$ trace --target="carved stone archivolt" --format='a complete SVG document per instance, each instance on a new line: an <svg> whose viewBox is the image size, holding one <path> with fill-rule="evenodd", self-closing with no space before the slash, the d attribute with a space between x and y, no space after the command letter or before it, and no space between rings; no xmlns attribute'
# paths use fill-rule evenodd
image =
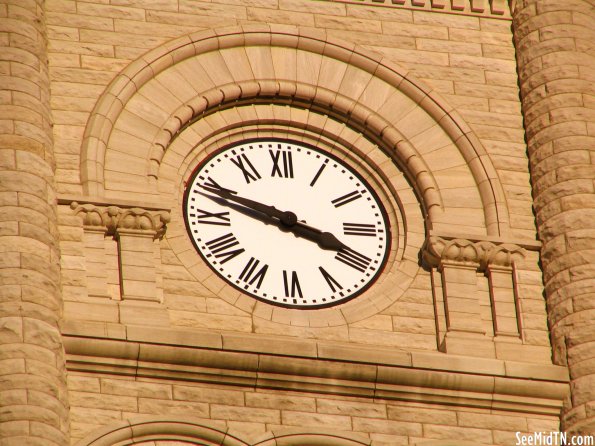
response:
<svg viewBox="0 0 595 446"><path fill-rule="evenodd" d="M454 238L450 239L437 236L428 236L422 251L422 257L424 261L428 266L437 268L446 262L462 265L477 266L478 270L483 271L487 268L493 266L506 268L510 268L514 260L519 260L525 257L525 249L515 244L489 241L475 241L459 238Z"/></svg>
<svg viewBox="0 0 595 446"><path fill-rule="evenodd" d="M76 215L82 217L84 226L90 228L103 229L107 234L112 234L121 229L141 231L149 231L154 233L156 238L162 238L166 230L166 226L171 220L170 212L167 210L149 210L138 207L125 207L101 205L90 203L81 203L74 201L69 205Z"/></svg>

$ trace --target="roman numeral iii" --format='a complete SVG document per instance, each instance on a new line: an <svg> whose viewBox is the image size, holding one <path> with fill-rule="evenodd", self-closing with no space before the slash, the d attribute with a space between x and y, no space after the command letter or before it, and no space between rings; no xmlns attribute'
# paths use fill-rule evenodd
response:
<svg viewBox="0 0 595 446"><path fill-rule="evenodd" d="M372 237L376 236L376 229L375 224L351 223L343 223L343 232L345 235L368 236L372 236Z"/></svg>

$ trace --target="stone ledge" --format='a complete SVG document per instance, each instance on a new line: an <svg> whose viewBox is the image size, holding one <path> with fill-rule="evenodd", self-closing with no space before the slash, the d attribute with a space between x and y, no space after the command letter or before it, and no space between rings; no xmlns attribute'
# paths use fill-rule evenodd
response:
<svg viewBox="0 0 595 446"><path fill-rule="evenodd" d="M72 202L90 204L98 206L114 206L127 209L130 208L141 208L147 210L169 212L171 211L171 205L159 202L152 202L144 200L140 201L108 198L98 196L70 195L62 194L58 196L58 204L70 206Z"/></svg>
<svg viewBox="0 0 595 446"><path fill-rule="evenodd" d="M429 236L439 237L447 240L460 239L465 239L475 243L478 242L488 242L496 244L514 244L529 251L539 251L542 245L539 240L529 239L516 239L505 237L500 237L485 235L487 236L472 236L468 234L462 234L454 232L446 232L442 231L438 232L430 229Z"/></svg>
<svg viewBox="0 0 595 446"><path fill-rule="evenodd" d="M269 336L241 335L248 340L243 344L236 334L130 326L123 331L107 326L118 324L69 322L63 328L68 369L93 373L113 373L121 375L247 386L409 401L449 404L495 409L505 407L518 412L558 415L568 391L568 371L563 367L449 355L437 352L408 352L319 341L289 340L282 353ZM233 350L224 347L226 338L233 339Z"/></svg>

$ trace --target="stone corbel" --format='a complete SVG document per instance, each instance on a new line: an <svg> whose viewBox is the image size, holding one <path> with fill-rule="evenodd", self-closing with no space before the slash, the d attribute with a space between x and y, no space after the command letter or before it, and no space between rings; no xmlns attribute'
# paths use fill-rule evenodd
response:
<svg viewBox="0 0 595 446"><path fill-rule="evenodd" d="M155 238L162 238L165 233L167 224L171 219L169 210L149 210L138 207L123 207L111 205L100 205L93 203L81 203L74 201L69 204L76 215L81 216L85 227L97 230L103 229L108 234L114 234L121 229L143 233L149 233L153 234Z"/></svg>
<svg viewBox="0 0 595 446"><path fill-rule="evenodd" d="M477 282L477 272L484 272L488 278L494 335L518 338L520 333L518 297L515 290L513 265L515 261L525 256L525 249L515 244L486 240L471 240L460 238L429 235L422 249L422 259L425 265L439 272L439 277L433 282L441 284L441 290L435 289L434 293L438 319L443 310L446 327L446 332L442 347L453 353L464 353L472 350L481 356L492 356L493 346L485 342L486 328L483 322Z"/></svg>
<svg viewBox="0 0 595 446"><path fill-rule="evenodd" d="M494 242L492 241L474 241L458 238L445 238L437 236L428 236L424 245L422 253L422 258L427 265L434 268L439 268L445 263L450 263L460 265L475 266L479 271L483 271L492 266L504 268L511 268L514 260L519 260L525 257L525 249L515 244Z"/></svg>

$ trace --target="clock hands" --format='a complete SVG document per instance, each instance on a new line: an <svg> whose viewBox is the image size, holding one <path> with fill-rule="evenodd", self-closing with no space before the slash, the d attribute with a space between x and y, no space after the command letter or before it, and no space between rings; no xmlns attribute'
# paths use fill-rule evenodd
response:
<svg viewBox="0 0 595 446"><path fill-rule="evenodd" d="M283 224L287 226L293 226L297 221L297 216L293 213L289 211L285 212L278 210L273 206L266 205L250 199L238 196L226 189L202 185L202 188L227 200L239 203L251 209L259 212L267 216L275 218Z"/></svg>
<svg viewBox="0 0 595 446"><path fill-rule="evenodd" d="M270 218L281 223L282 226L298 236L308 239L317 243L323 249L340 251L349 248L337 239L334 235L329 232L325 232L299 221L295 213L288 211L281 211L272 206L261 203L247 198L241 197L233 193L226 189L207 186L203 185L202 188L210 192L227 201L232 201L240 204L251 210L259 212ZM254 215L250 213L242 212L253 217Z"/></svg>
<svg viewBox="0 0 595 446"><path fill-rule="evenodd" d="M294 225L290 227L291 232L297 235L314 241L323 249L334 250L338 251L347 248L347 246L341 242L330 232L324 232L316 228L310 226L302 222L298 221Z"/></svg>

